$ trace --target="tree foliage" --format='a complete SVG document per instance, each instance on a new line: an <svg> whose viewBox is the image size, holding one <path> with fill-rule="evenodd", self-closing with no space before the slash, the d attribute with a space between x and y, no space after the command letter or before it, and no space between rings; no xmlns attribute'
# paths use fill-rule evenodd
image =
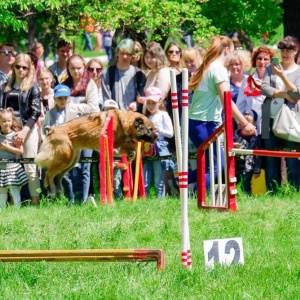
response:
<svg viewBox="0 0 300 300"><path fill-rule="evenodd" d="M233 32L242 30L249 36L253 38L258 38L267 32L268 32L270 37L275 34L278 27L282 22L283 9L281 7L282 0L208 0L210 1L202 5L202 12L207 18L212 20L212 24L222 32Z"/></svg>
<svg viewBox="0 0 300 300"><path fill-rule="evenodd" d="M191 0L186 2L179 0L168 0L164 1L158 0L123 0L105 1L69 0L13 0L11 1L5 1L0 3L0 15L2 22L0 27L5 36L13 31L25 33L28 31L28 25L34 25L39 32L43 31L58 32L68 38L83 32L80 21L83 16L87 15L93 18L100 27L118 31L126 34L126 32L134 33L138 35L145 32L150 33L152 39L157 40L184 33L193 33L196 39L208 38L218 31L211 25L211 21L201 14L201 10L202 5L206 0ZM31 28L29 34L34 29Z"/></svg>
<svg viewBox="0 0 300 300"><path fill-rule="evenodd" d="M123 36L128 36L146 42L147 35L158 41L187 34L193 34L196 42L200 42L218 33L234 31L243 29L250 37L255 37L268 31L271 35L278 26L282 14L282 10L279 4L283 0L191 0L187 1L179 0L97 0L6 0L0 1L1 35L0 39L15 39L19 42L21 36L31 43L35 37L42 38L48 43L57 35L61 35L71 40L73 36L80 34L84 30L80 24L81 17L88 16L94 19L96 25L105 29L115 30Z"/></svg>

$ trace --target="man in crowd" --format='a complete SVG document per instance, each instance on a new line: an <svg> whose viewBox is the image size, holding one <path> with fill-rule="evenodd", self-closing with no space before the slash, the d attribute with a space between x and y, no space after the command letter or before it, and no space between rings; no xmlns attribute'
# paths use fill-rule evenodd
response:
<svg viewBox="0 0 300 300"><path fill-rule="evenodd" d="M14 63L17 53L15 50L13 45L7 43L0 45L0 85L7 82L9 80L12 70L12 64Z"/></svg>
<svg viewBox="0 0 300 300"><path fill-rule="evenodd" d="M123 110L141 111L143 106L139 106L136 100L137 96L144 96L144 89L146 78L144 74L140 69L135 67L131 65L131 61L132 57L135 53L134 42L130 39L123 39L119 44L116 49L117 62L116 65L111 66L106 70L104 72L102 78L102 88L104 101L110 99L114 99L117 103L119 108Z"/></svg>
<svg viewBox="0 0 300 300"><path fill-rule="evenodd" d="M146 78L143 72L138 68L131 65L131 60L135 52L134 42L130 39L124 39L119 44L116 49L117 63L104 71L102 78L102 88L105 107L106 105L105 101L111 101L111 99L115 100L119 109L123 110L142 111L142 105L137 103L137 96L144 96L144 87L146 82ZM121 169L114 169L114 198L120 198L123 196L122 185L122 173Z"/></svg>
<svg viewBox="0 0 300 300"><path fill-rule="evenodd" d="M73 49L72 44L67 42L64 40L59 40L57 44L56 54L58 55L58 61L49 67L50 70L53 74L55 78L56 82L56 84L60 83L66 79L68 77L67 73L66 64L67 66L67 61L73 54Z"/></svg>

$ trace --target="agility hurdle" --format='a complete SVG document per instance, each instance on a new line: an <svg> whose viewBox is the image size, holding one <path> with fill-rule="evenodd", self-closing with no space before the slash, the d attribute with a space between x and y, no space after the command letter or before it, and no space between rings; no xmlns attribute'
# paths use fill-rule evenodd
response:
<svg viewBox="0 0 300 300"><path fill-rule="evenodd" d="M224 92L224 108L225 122L201 145L197 148L197 173L198 195L198 207L202 209L211 208L221 210L227 210L236 211L237 207L236 202L236 196L237 192L236 187L235 166L234 159L235 155L252 155L277 157L300 158L300 152L294 151L281 151L257 149L243 149L233 148L233 130L231 100L231 92ZM209 147L210 159L210 193L211 199L208 205L206 198L205 175L205 152ZM222 173L220 161L221 161L221 144L220 139L223 133L224 135L225 173L225 185L222 181ZM214 184L215 180L213 171L214 167L213 160L213 143L216 142L217 154L218 173L217 184Z"/></svg>
<svg viewBox="0 0 300 300"><path fill-rule="evenodd" d="M165 259L163 250L143 249L122 249L118 250L110 249L103 249L99 250L4 250L0 251L0 262L36 262L40 261L57 262L82 261L87 262L115 262L119 261L126 262L148 262L155 261L157 264L157 269L160 270L164 269L165 263Z"/></svg>
<svg viewBox="0 0 300 300"><path fill-rule="evenodd" d="M131 164L127 160L126 155L121 155L121 162L114 161L113 151L114 139L114 122L112 114L109 111L99 137L99 148L100 152L99 159L99 170L100 204L113 203L113 182L114 178L113 173L114 168L118 168L122 169L124 200L131 200L135 201L137 196L137 190L139 193L139 198L146 198L142 160L141 156L137 152L136 163L137 167L135 177L137 180L134 181L135 186L133 188L133 180Z"/></svg>

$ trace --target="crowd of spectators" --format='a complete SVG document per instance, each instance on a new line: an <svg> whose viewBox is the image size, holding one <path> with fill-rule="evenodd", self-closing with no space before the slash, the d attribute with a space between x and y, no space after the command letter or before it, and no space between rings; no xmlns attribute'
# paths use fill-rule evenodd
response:
<svg viewBox="0 0 300 300"><path fill-rule="evenodd" d="M292 110L298 109L300 82L300 69L297 63L299 44L295 38L288 36L281 40L277 46L282 59L278 65L271 62L276 55L273 49L262 45L251 53L240 48L235 50L233 40L226 36L216 36L209 47L205 50L198 46L188 47L172 41L164 48L159 43L152 41L144 47L137 41L127 38L120 41L115 50L115 62L106 67L98 58L92 58L87 63L82 56L73 53L72 44L60 39L56 46L57 61L47 68L42 59L43 45L36 42L31 48L31 52L17 53L12 44L4 43L0 46L0 109L13 109L14 115L21 125L19 130L13 129L13 140L9 133L9 141L23 158L34 158L41 144L51 129L79 116L101 111L106 107L143 113L153 121L159 136L154 153L156 160L147 160L145 151L145 180L147 195L150 195L150 188L153 184L156 197L163 197L174 194L176 189L176 152L173 134L173 120L170 90L170 69L175 69L178 95L182 89L182 68L187 67L189 75L189 125L190 151L196 150L223 121L223 96L225 91L232 91L232 111L234 119L235 148L260 148L274 150L281 148L299 149L298 143L284 140L274 135L272 131L273 120L284 103ZM245 193L252 195L251 178L260 174L261 168L265 169L267 190L274 194L283 183L283 175L286 171L289 184L299 191L300 184L300 160L292 158L256 157L249 155L244 159L239 159L237 165L237 176ZM97 168L91 168L91 163L78 163L64 178L64 190L70 204L87 202L88 198L96 194L92 184ZM28 180L20 185L22 199L30 199L33 205L38 205L43 189L41 184L45 170L40 170L33 162L23 166ZM121 199L123 195L122 184L122 169L114 169L114 196ZM11 193L10 185L0 178L0 199L7 199L1 195ZM196 183L195 165L190 163L189 184ZM111 32L106 32L106 45L98 41L97 47L111 47ZM5 137L8 133L2 126L1 117L0 122L2 138L1 150L6 142ZM84 157L97 157L97 153L84 149L81 154ZM209 167L207 154L206 173L206 187L210 185ZM113 62L111 49L107 49L108 61ZM179 116L181 120L181 98L179 97ZM0 170L7 167L4 163L0 163ZM212 159L216 160L216 148ZM8 111L4 117L10 118ZM15 197L11 194L12 203ZM215 178L218 170L214 170Z"/></svg>

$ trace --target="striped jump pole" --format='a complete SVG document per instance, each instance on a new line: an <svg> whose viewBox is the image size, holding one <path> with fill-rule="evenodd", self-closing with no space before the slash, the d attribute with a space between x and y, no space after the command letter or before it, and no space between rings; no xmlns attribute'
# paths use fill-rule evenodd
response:
<svg viewBox="0 0 300 300"><path fill-rule="evenodd" d="M58 262L74 261L97 262L114 262L121 261L125 262L129 261L138 262L155 261L157 264L157 269L160 270L164 269L165 263L164 253L163 250L141 249L103 249L89 250L4 250L0 251L0 262L35 262L39 261Z"/></svg>
<svg viewBox="0 0 300 300"><path fill-rule="evenodd" d="M183 80L182 103L183 108L182 111L182 131L181 133L179 121L178 100L176 81L176 75L175 70L170 70L171 84L171 89L172 109L174 126L175 138L177 160L178 170L178 174L182 212L182 250L181 254L183 267L190 268L192 267L190 244L188 220L188 78L187 69L183 69ZM183 137L183 141L182 143L181 134Z"/></svg>

